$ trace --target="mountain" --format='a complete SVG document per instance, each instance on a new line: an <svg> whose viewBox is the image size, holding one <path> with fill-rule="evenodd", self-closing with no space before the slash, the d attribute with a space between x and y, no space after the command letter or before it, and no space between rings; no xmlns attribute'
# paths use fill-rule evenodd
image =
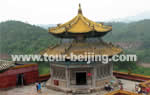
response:
<svg viewBox="0 0 150 95"><path fill-rule="evenodd" d="M149 28L150 24L150 19L146 19L148 20L143 20L135 22L127 23L115 22L109 23L111 24L113 28L112 33L109 33L105 38L108 40L115 41L119 41L117 40L126 42L130 41L133 42L137 41L138 42L143 41L150 40L150 26Z"/></svg>
<svg viewBox="0 0 150 95"><path fill-rule="evenodd" d="M42 28L38 26L28 24L23 22L17 21L7 21L5 22L1 22L0 25L0 53L13 54L27 54L38 53L42 50L46 48L51 45L56 45L58 42L59 44L60 39L56 38L50 34L48 33L47 29ZM143 61L150 62L150 37L150 21L148 18L147 20L143 20L135 22L128 23L120 22L115 22L105 23L109 25L111 24L113 27L113 31L110 33L109 33L104 37L103 38L105 41L112 42L117 45L119 45L123 48L124 48L125 53L136 54L138 55L140 61ZM48 27L50 26L54 26L52 25L48 25Z"/></svg>
<svg viewBox="0 0 150 95"><path fill-rule="evenodd" d="M143 12L134 16L130 16L123 18L115 19L112 21L124 22L129 23L142 20L146 19L150 19L150 11L145 11L147 12Z"/></svg>
<svg viewBox="0 0 150 95"><path fill-rule="evenodd" d="M112 33L107 34L104 38L105 40L110 41L116 43L120 43L118 44L123 46L121 47L127 52L125 53L136 54L138 57L138 59L143 61L148 62L146 61L150 62L150 41L149 43L150 39L150 21L148 18L147 20L143 20L135 22L127 23L123 23L117 22L119 23L113 22L111 23L113 27L113 29Z"/></svg>
<svg viewBox="0 0 150 95"><path fill-rule="evenodd" d="M56 38L49 34L46 29L41 28L37 26L28 24L23 22L17 21L8 21L4 22L1 22L0 25L0 53L14 54L18 54L33 53L38 53L42 50L50 45L53 45L57 43L58 39L56 41Z"/></svg>
<svg viewBox="0 0 150 95"><path fill-rule="evenodd" d="M51 27L56 27L58 25L54 24L39 24L35 25L38 26L42 28L47 29Z"/></svg>

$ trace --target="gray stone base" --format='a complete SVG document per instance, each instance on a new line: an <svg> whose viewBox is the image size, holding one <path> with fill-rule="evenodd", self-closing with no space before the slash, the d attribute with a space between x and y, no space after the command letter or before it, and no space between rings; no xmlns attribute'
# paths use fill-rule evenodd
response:
<svg viewBox="0 0 150 95"><path fill-rule="evenodd" d="M104 90L104 86L105 82L108 82L112 80L113 79L115 81L113 85L115 87L119 86L118 85L117 80L115 77L109 76L111 77L107 77L100 80L96 80L96 86L94 87L86 85L82 85L80 86L76 85L67 87L69 88L57 86L53 85L52 84L51 80L48 80L46 84L47 88L52 89L58 91L60 91L66 93L79 93L77 94L81 93L79 94L83 93L81 94L85 93L83 94L88 93L92 93L99 92L103 90Z"/></svg>

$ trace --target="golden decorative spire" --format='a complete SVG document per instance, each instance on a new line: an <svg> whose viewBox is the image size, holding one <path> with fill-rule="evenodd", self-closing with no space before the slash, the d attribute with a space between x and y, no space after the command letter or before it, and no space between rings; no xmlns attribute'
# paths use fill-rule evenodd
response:
<svg viewBox="0 0 150 95"><path fill-rule="evenodd" d="M79 4L78 14L82 14L82 11L80 3Z"/></svg>

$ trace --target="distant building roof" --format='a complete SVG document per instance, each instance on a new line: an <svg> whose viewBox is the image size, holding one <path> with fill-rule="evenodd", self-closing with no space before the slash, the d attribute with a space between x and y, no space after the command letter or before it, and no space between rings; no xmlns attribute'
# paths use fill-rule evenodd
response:
<svg viewBox="0 0 150 95"><path fill-rule="evenodd" d="M116 90L118 91L114 91L106 94L104 95L141 95L133 92L132 92L121 90Z"/></svg>
<svg viewBox="0 0 150 95"><path fill-rule="evenodd" d="M8 69L15 69L20 68L29 67L34 65L38 65L35 63L33 63L29 62L31 63L23 62L16 62L12 61L0 60L0 72L3 71L7 70Z"/></svg>
<svg viewBox="0 0 150 95"><path fill-rule="evenodd" d="M140 86L145 87L145 88L150 87L150 80L143 82L140 83Z"/></svg>
<svg viewBox="0 0 150 95"><path fill-rule="evenodd" d="M14 62L10 61L2 60L0 60L0 71L2 71L10 68L14 66L15 66Z"/></svg>

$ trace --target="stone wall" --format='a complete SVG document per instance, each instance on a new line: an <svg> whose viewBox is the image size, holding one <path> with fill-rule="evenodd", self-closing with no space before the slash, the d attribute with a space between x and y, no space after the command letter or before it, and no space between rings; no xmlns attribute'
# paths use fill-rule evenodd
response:
<svg viewBox="0 0 150 95"><path fill-rule="evenodd" d="M110 64L101 64L96 67L96 71L97 71L96 75L96 79L101 79L105 77L111 76L112 74L112 64L108 63Z"/></svg>
<svg viewBox="0 0 150 95"><path fill-rule="evenodd" d="M65 68L61 67L54 67L52 68L53 70L53 78L58 79L66 80Z"/></svg>

